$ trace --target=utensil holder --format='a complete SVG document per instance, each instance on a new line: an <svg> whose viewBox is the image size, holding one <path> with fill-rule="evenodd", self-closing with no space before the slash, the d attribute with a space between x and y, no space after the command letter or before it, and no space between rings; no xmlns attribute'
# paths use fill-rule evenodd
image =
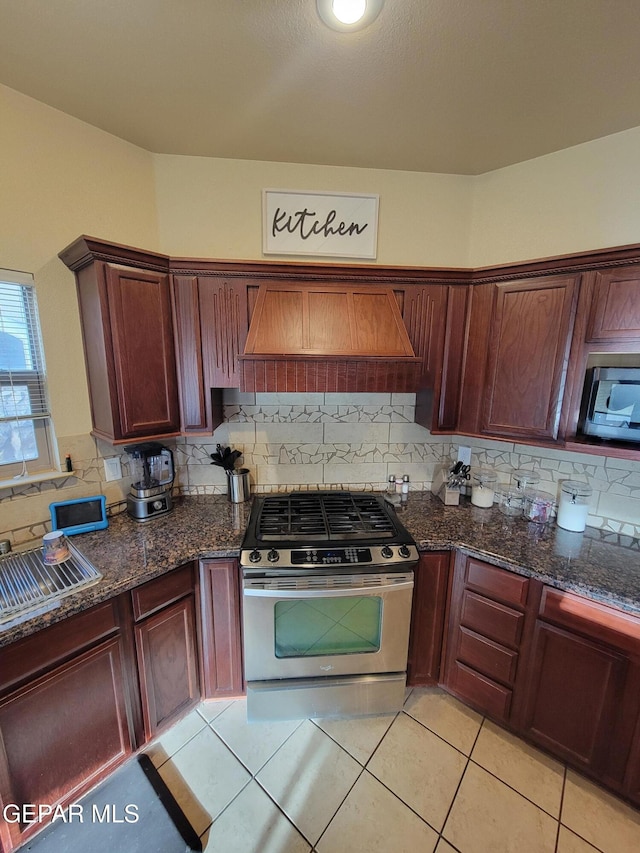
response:
<svg viewBox="0 0 640 853"><path fill-rule="evenodd" d="M249 469L245 468L240 469L227 471L228 487L228 500L233 503L241 503L250 499L250 474Z"/></svg>

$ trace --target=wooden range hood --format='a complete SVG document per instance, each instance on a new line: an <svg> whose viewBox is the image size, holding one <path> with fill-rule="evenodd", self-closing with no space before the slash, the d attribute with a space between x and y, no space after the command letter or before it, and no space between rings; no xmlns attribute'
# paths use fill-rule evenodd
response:
<svg viewBox="0 0 640 853"><path fill-rule="evenodd" d="M392 288L372 285L306 284L274 282L260 285L243 355L239 356L241 390L267 392L413 392L417 390L421 361L414 353Z"/></svg>

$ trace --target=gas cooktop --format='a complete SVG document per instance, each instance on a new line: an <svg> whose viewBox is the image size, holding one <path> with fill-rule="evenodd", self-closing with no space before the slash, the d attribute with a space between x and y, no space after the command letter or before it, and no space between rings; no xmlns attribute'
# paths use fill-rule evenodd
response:
<svg viewBox="0 0 640 853"><path fill-rule="evenodd" d="M366 492L318 491L260 496L255 498L241 550L241 566L246 567L311 568L330 566L336 569L343 567L392 566L417 561L417 550L413 540L382 495Z"/></svg>
<svg viewBox="0 0 640 853"><path fill-rule="evenodd" d="M396 531L390 516L374 495L366 493L328 492L299 492L286 495L268 496L263 500L256 523L255 537L261 541L300 540L307 541L380 538L392 537Z"/></svg>

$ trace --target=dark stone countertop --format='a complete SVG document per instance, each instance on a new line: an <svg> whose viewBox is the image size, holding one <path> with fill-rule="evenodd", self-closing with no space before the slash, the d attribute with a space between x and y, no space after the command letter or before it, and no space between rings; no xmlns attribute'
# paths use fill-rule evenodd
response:
<svg viewBox="0 0 640 853"><path fill-rule="evenodd" d="M399 518L415 539L421 550L446 550L457 548L499 566L622 609L640 616L640 540L588 528L584 534L566 532L553 525L542 526L505 516L497 508L479 509L463 498L460 507L445 506L429 493L411 492L406 506L397 511ZM0 632L1 647L152 579L191 560L209 557L237 556L248 519L251 504L230 504L224 495L178 498L173 513L144 524L137 523L124 514L111 519L108 530L74 536L73 543L103 574L103 579L94 586L64 598L55 609Z"/></svg>

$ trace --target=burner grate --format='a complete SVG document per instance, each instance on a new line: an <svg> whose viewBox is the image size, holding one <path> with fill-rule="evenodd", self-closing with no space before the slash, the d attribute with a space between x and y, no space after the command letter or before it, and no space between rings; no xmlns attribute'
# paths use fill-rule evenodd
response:
<svg viewBox="0 0 640 853"><path fill-rule="evenodd" d="M330 492L326 493L295 493L287 495L268 496L264 499L256 525L256 537L261 540L313 540L318 542L331 540L384 538L393 536L396 530L392 519L375 496L357 493Z"/></svg>

